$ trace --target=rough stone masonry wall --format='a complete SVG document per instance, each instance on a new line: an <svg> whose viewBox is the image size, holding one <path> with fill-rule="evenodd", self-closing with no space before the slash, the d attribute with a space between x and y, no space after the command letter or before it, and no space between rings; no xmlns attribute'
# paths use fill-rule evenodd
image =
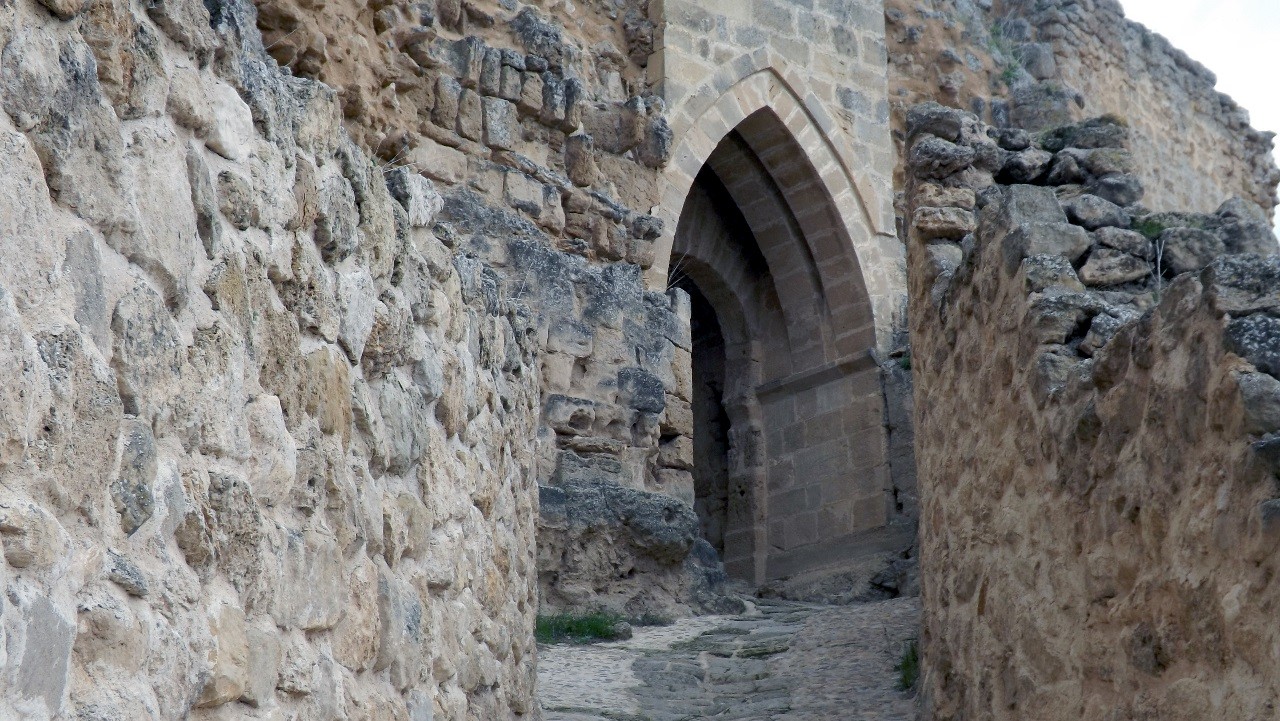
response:
<svg viewBox="0 0 1280 721"><path fill-rule="evenodd" d="M1280 250L1263 213L1244 201L1228 201L1215 214L1149 213L1137 205L1142 189L1130 173L1125 129L1107 121L1088 122L1045 135L1050 151L1032 145L1026 132L991 130L966 113L926 104L908 114L910 242L917 448L922 497L923 691L927 719L1185 719L1273 717L1280 689L1275 669L1280 641L1273 617L1280 598L1275 547L1280 525Z"/></svg>
<svg viewBox="0 0 1280 721"><path fill-rule="evenodd" d="M139 719L144 718L500 719L534 715L534 454L539 392L535 323L492 272L463 251L457 238L432 231L443 201L426 178L373 163L341 128L342 107L331 88L281 72L263 50L251 6L238 2L75 0L20 1L0 6L0 366L0 539L4 590L0 716L7 718Z"/></svg>
<svg viewBox="0 0 1280 721"><path fill-rule="evenodd" d="M272 56L293 72L335 86L350 133L389 165L422 174L437 182L445 201L438 232L465 254L479 259L532 309L539 351L543 406L536 475L542 499L538 549L542 604L550 610L602 606L629 613L682 611L705 600L696 592L718 573L713 553L706 569L693 556L698 524L691 505L692 422L687 383L690 354L687 306L680 293L649 292L641 274L652 266L662 223L646 213L655 203L658 169L667 159L671 141L661 101L649 92L644 66L653 50L655 28L646 3L605 0L584 3L434 0L430 2L327 3L323 12L291 0L258 1L258 24Z"/></svg>
<svg viewBox="0 0 1280 721"><path fill-rule="evenodd" d="M1208 213L1229 197L1242 196L1273 214L1280 174L1272 154L1274 134L1251 128L1247 111L1213 88L1217 80L1209 70L1140 24L1125 19L1117 0L933 0L919 4L889 0L886 7L894 127L902 141L906 109L918 101L934 100L950 106L972 110L993 124L1037 131L1089 117L1113 113L1132 127L1135 171L1147 188L1147 205Z"/></svg>

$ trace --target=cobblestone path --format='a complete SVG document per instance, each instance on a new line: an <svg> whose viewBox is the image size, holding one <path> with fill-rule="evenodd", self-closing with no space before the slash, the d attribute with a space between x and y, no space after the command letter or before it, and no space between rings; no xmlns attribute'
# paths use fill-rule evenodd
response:
<svg viewBox="0 0 1280 721"><path fill-rule="evenodd" d="M917 717L914 701L898 690L896 666L907 641L918 633L919 599L910 598L848 606L829 606L779 601L754 601L755 607L747 615L689 618L667 627L638 628L630 641L581 646L559 645L540 647L539 692L545 721L679 721L697 719L773 721L912 721Z"/></svg>

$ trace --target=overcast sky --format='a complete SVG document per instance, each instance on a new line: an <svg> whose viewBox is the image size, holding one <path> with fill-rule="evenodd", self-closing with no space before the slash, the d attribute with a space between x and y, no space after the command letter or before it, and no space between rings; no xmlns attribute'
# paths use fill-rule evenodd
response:
<svg viewBox="0 0 1280 721"><path fill-rule="evenodd" d="M1215 73L1218 79L1218 89L1232 97L1249 111L1254 128L1280 133L1280 0L1121 0L1127 16L1169 39L1172 43Z"/></svg>

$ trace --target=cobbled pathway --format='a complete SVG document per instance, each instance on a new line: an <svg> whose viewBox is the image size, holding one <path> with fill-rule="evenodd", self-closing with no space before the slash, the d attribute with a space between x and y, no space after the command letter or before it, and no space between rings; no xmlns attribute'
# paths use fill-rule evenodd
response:
<svg viewBox="0 0 1280 721"><path fill-rule="evenodd" d="M545 721L678 721L697 719L769 721L912 721L917 718L915 701L897 689L899 675L895 669L907 642L918 634L919 599L906 598L848 606L829 606L782 601L753 600L753 608L742 616L712 616L681 620L673 626L638 628L630 641L579 646L557 645L540 647L539 692Z"/></svg>

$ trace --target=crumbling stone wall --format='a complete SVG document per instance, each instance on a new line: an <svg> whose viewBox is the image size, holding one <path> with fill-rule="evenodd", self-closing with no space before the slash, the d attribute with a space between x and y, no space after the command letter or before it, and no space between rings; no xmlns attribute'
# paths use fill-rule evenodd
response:
<svg viewBox="0 0 1280 721"><path fill-rule="evenodd" d="M1142 194L1124 144L1129 131L1109 121L1092 121L1046 134L1037 145L1022 131L992 130L964 112L926 104L908 114L912 344L921 507L924 696L929 719L1269 718L1280 695L1273 669L1278 639L1271 611L1277 598L1275 546L1280 416L1280 326L1280 251L1264 213L1248 201L1230 200L1214 214L1150 213L1137 204Z"/></svg>
<svg viewBox="0 0 1280 721"><path fill-rule="evenodd" d="M1114 0L939 0L923 3L890 1L886 2L891 94L895 130L902 142L907 109L916 102L931 100L975 112L993 125L1039 131L1085 118L1111 114L1133 127L1134 171L1147 188L1147 205L1209 213L1233 195L1249 199L1272 216L1280 174L1273 157L1273 134L1251 128L1246 110L1214 88L1216 80L1212 72L1140 24L1125 19L1120 3Z"/></svg>
<svg viewBox="0 0 1280 721"><path fill-rule="evenodd" d="M505 284L436 223L445 201L421 175L375 163L343 130L341 97L324 85L280 71L262 46L251 6L238 2L60 2L10 2L0 9L0 325L0 539L5 597L0 715L6 718L257 718L500 719L534 715L535 440L539 415L538 333L533 318Z"/></svg>

